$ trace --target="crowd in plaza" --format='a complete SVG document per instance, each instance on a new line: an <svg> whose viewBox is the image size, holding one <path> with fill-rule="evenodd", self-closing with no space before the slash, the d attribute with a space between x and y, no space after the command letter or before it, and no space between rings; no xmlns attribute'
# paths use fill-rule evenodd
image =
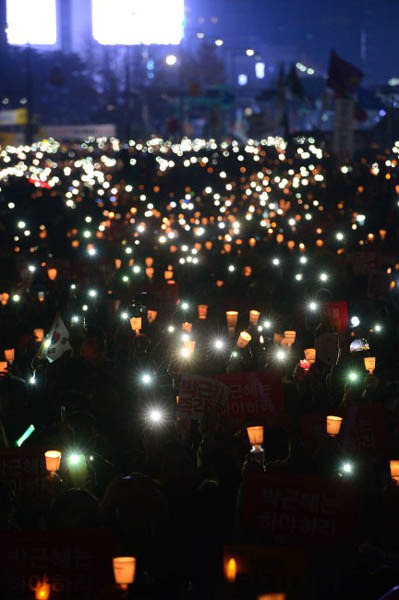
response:
<svg viewBox="0 0 399 600"><path fill-rule="evenodd" d="M213 140L88 140L80 145L46 140L30 146L0 148L0 526L3 598L134 598L213 599L383 598L398 582L399 551L397 509L399 501L399 244L399 141L390 149L369 148L351 160L337 160L321 142L311 137L217 142ZM112 558L135 557L135 578L126 589L115 581ZM52 464L45 451L57 451Z"/></svg>

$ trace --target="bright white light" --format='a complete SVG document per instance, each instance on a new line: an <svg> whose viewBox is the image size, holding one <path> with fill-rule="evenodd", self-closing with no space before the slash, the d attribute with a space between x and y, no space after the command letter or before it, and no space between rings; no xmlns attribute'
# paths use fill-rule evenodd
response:
<svg viewBox="0 0 399 600"><path fill-rule="evenodd" d="M252 48L246 50L246 55L250 57L254 56L255 52Z"/></svg>
<svg viewBox="0 0 399 600"><path fill-rule="evenodd" d="M92 0L92 27L94 39L102 45L179 44L183 36L184 28L184 0L114 0L110 2L106 0Z"/></svg>
<svg viewBox="0 0 399 600"><path fill-rule="evenodd" d="M243 74L243 73L238 75L238 85L243 86L247 85L248 81L248 77L247 74Z"/></svg>
<svg viewBox="0 0 399 600"><path fill-rule="evenodd" d="M280 361L284 361L286 357L286 355L284 351L282 350L278 350L276 354L276 359Z"/></svg>
<svg viewBox="0 0 399 600"><path fill-rule="evenodd" d="M320 275L320 279L322 282L326 282L328 279L328 275L325 273L321 273Z"/></svg>
<svg viewBox="0 0 399 600"><path fill-rule="evenodd" d="M29 384L33 385L37 382L36 381L35 375L32 375L29 379Z"/></svg>
<svg viewBox="0 0 399 600"><path fill-rule="evenodd" d="M338 241L342 241L344 238L344 237L343 233L339 232L336 234L336 238Z"/></svg>
<svg viewBox="0 0 399 600"><path fill-rule="evenodd" d="M17 227L20 229L24 229L26 225L27 224L23 221L19 221L17 224Z"/></svg>
<svg viewBox="0 0 399 600"><path fill-rule="evenodd" d="M175 327L172 325L171 324L168 328L168 332L171 333L173 333L175 331Z"/></svg>
<svg viewBox="0 0 399 600"><path fill-rule="evenodd" d="M306 258L308 257L302 256L300 258L300 263L302 264L306 264L308 259Z"/></svg>
<svg viewBox="0 0 399 600"><path fill-rule="evenodd" d="M215 349L220 350L224 348L224 341L219 339L217 340L215 340L214 345Z"/></svg>
<svg viewBox="0 0 399 600"><path fill-rule="evenodd" d="M235 270L235 266L233 265L229 265L229 266L228 268L229 272L234 272Z"/></svg>
<svg viewBox="0 0 399 600"><path fill-rule="evenodd" d="M177 57L174 55L172 54L168 54L165 59L165 63L169 66L171 66L175 65L177 61Z"/></svg>
<svg viewBox="0 0 399 600"><path fill-rule="evenodd" d="M163 419L163 415L161 411L158 409L151 409L148 414L148 417L151 422L155 424L157 424L161 423Z"/></svg>
<svg viewBox="0 0 399 600"><path fill-rule="evenodd" d="M182 310L188 310L189 306L190 305L186 302L182 302L181 306Z"/></svg>
<svg viewBox="0 0 399 600"><path fill-rule="evenodd" d="M351 316L351 325L354 327L358 327L360 324L360 320L357 316L353 316L352 318Z"/></svg>
<svg viewBox="0 0 399 600"><path fill-rule="evenodd" d="M352 473L353 469L353 467L351 463L345 463L342 465L342 469L345 473L349 474Z"/></svg>
<svg viewBox="0 0 399 600"><path fill-rule="evenodd" d="M348 375L348 377L351 382L355 382L357 381L359 377L357 373L355 372L350 372Z"/></svg>
<svg viewBox="0 0 399 600"><path fill-rule="evenodd" d="M274 258L272 261L272 263L274 266L278 266L280 264L280 260L278 258Z"/></svg>
<svg viewBox="0 0 399 600"><path fill-rule="evenodd" d="M152 378L151 374L147 373L143 373L141 377L141 380L144 385L148 385L152 382Z"/></svg>
<svg viewBox="0 0 399 600"><path fill-rule="evenodd" d="M267 320L265 320L263 324L264 328L266 329L270 329L272 324L271 325L271 321Z"/></svg>
<svg viewBox="0 0 399 600"><path fill-rule="evenodd" d="M69 465L76 466L81 463L82 459L83 459L83 455L79 454L71 454L68 458Z"/></svg>
<svg viewBox="0 0 399 600"><path fill-rule="evenodd" d="M317 310L318 306L317 303L312 301L312 302L309 303L309 308L312 312L313 311Z"/></svg>
<svg viewBox="0 0 399 600"><path fill-rule="evenodd" d="M74 323L80 322L79 321L79 316L75 315L74 314L71 318L71 322Z"/></svg>
<svg viewBox="0 0 399 600"><path fill-rule="evenodd" d="M27 44L36 45L56 45L57 38L56 0L7 0L7 36L9 44L18 45L23 45Z"/></svg>
<svg viewBox="0 0 399 600"><path fill-rule="evenodd" d="M382 328L383 327L379 324L376 324L374 328L376 332L381 332Z"/></svg>
<svg viewBox="0 0 399 600"><path fill-rule="evenodd" d="M28 269L31 273L35 272L36 268L34 265L29 265Z"/></svg>
<svg viewBox="0 0 399 600"><path fill-rule="evenodd" d="M97 296L97 290L93 289L90 289L88 292L89 297L92 297L93 298Z"/></svg>
<svg viewBox="0 0 399 600"><path fill-rule="evenodd" d="M366 219L366 216L364 214L360 214L358 215L357 215L356 219L358 223L362 225L362 223L363 225Z"/></svg>
<svg viewBox="0 0 399 600"><path fill-rule="evenodd" d="M219 47L221 47L223 44L224 43L222 39L216 39L215 41L215 45Z"/></svg>
<svg viewBox="0 0 399 600"><path fill-rule="evenodd" d="M123 320L127 320L129 318L129 314L126 312L122 312L121 315L121 319Z"/></svg>
<svg viewBox="0 0 399 600"><path fill-rule="evenodd" d="M261 62L257 62L255 65L255 74L257 79L261 79L265 78L265 63Z"/></svg>

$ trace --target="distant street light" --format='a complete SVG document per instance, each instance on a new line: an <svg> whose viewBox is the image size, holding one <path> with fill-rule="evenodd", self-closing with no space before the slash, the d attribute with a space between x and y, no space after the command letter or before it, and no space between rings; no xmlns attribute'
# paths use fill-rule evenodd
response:
<svg viewBox="0 0 399 600"><path fill-rule="evenodd" d="M177 58L175 55L171 54L168 54L165 59L165 63L169 66L174 66L177 62Z"/></svg>

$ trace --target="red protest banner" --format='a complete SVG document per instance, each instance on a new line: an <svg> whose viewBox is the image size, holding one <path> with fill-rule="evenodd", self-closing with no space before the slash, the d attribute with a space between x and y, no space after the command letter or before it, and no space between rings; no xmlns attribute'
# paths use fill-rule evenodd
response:
<svg viewBox="0 0 399 600"><path fill-rule="evenodd" d="M331 326L335 332L342 332L346 331L348 322L348 309L346 301L335 301L324 304L323 309L324 314L330 323Z"/></svg>
<svg viewBox="0 0 399 600"><path fill-rule="evenodd" d="M342 426L341 445L349 451L356 452L370 450L374 453L379 452L386 456L389 456L390 445L385 424L384 413L384 406L380 403L375 403L371 404L356 405L350 406L346 409Z"/></svg>
<svg viewBox="0 0 399 600"><path fill-rule="evenodd" d="M0 450L0 480L6 482L15 494L37 493L42 489L46 472L44 458L44 450L40 448L27 446L26 448L6 448Z"/></svg>
<svg viewBox="0 0 399 600"><path fill-rule="evenodd" d="M51 587L51 598L57 600L71 600L76 598L87 600L98 597L104 587L113 583L112 568L112 559L114 543L112 535L108 529L85 529L77 531L18 533L0 535L0 557L4 568L2 583L2 598L9 600L33 598L33 589L46 577Z"/></svg>
<svg viewBox="0 0 399 600"><path fill-rule="evenodd" d="M214 378L188 374L181 377L179 395L178 414L189 416L192 418L199 418L206 412L211 412L218 415L224 404L226 403L230 393L229 388Z"/></svg>
<svg viewBox="0 0 399 600"><path fill-rule="evenodd" d="M290 473L264 473L250 470L244 483L241 527L244 535L257 539L261 538L272 543L289 544L294 538L296 543L307 545L334 545L348 539L353 522L354 499L352 489L347 482L326 480L320 477L297 475Z"/></svg>
<svg viewBox="0 0 399 600"><path fill-rule="evenodd" d="M366 450L370 450L374 452L379 452L386 456L389 455L390 444L385 426L383 405L379 403L365 404L349 406L344 411L339 413L343 418L341 429L338 439L338 443L349 452L355 453ZM301 416L301 429L305 450L311 452L318 448L326 434L326 421L327 413L318 412Z"/></svg>
<svg viewBox="0 0 399 600"><path fill-rule="evenodd" d="M178 411L197 419L207 409L213 411L221 422L231 427L240 427L246 424L262 423L267 422L271 423L277 421L283 410L283 388L281 378L273 372L244 372L207 378L194 375L183 376L181 381Z"/></svg>

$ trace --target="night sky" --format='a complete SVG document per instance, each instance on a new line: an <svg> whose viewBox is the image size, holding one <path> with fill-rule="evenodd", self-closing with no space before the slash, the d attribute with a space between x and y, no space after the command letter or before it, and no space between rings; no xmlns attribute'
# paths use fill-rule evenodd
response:
<svg viewBox="0 0 399 600"><path fill-rule="evenodd" d="M365 73L367 81L373 83L385 83L390 77L399 77L399 66L395 49L399 19L399 0L211 0L187 0L187 4L191 5L196 16L202 13L206 16L216 15L220 18L214 32L231 39L239 46L245 44L245 36L249 39L254 36L264 43L273 58L283 53L304 62L317 69L326 70L330 48L335 48L338 53L361 68Z"/></svg>

